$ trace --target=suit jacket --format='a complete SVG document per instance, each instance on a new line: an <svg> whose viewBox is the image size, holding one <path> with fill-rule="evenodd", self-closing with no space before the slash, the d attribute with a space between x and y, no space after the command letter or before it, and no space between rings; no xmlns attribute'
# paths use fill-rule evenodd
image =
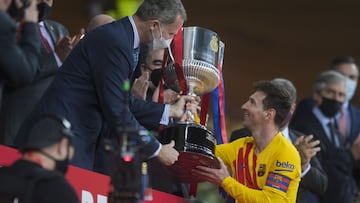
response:
<svg viewBox="0 0 360 203"><path fill-rule="evenodd" d="M307 202L311 203L315 203L316 199L311 202L308 201L308 196L312 194L309 193L314 193L318 195L319 195L323 194L326 190L328 182L328 179L326 174L321 165L320 161L315 157L313 157L310 162L311 167L310 169L301 179L297 196L297 203L307 203ZM303 134L297 131L290 129L289 130L289 135L293 143L299 137L303 135Z"/></svg>
<svg viewBox="0 0 360 203"><path fill-rule="evenodd" d="M328 187L323 195L321 195L321 202L332 203L342 202L347 203L354 202L357 191L355 181L352 175L352 170L354 165L354 161L351 153L348 149L342 148L336 148L329 140L320 122L312 112L312 108L308 109L303 106L298 106L292 119L289 127L305 134L313 134L316 139L320 140L321 151L316 154L328 177Z"/></svg>
<svg viewBox="0 0 360 203"><path fill-rule="evenodd" d="M360 120L360 109L350 103L348 106L348 110L350 118L350 131L348 136L346 142L350 144L349 146L352 144L359 134L360 132L360 124L359 126ZM298 112L297 110L298 117L299 116L301 116L302 112L304 112L311 111L313 107L314 102L312 98L307 98L303 100L297 105Z"/></svg>
<svg viewBox="0 0 360 203"><path fill-rule="evenodd" d="M311 167L307 174L301 178L297 195L296 203L308 203L308 198L311 194L309 193L323 194L327 188L328 180L327 176L321 165L319 161L316 157L313 157L310 162ZM245 128L234 130L231 135L230 142L240 138L251 135L251 132ZM301 133L292 129L289 129L289 135L293 144L296 139L304 134ZM316 200L314 200L310 203L315 203Z"/></svg>
<svg viewBox="0 0 360 203"><path fill-rule="evenodd" d="M50 84L58 70L58 66L55 57L53 53L49 53L45 46L42 42L40 36L38 24L34 24L33 28L36 35L29 39L35 42L39 43L39 47L40 53L29 50L25 52L29 54L39 53L39 63L34 64L34 69L33 74L30 79L31 83L20 87L6 86L4 92L3 104L0 113L0 134L5 135L4 143L7 145L12 145L20 127L23 122L33 109L43 94ZM62 36L68 36L68 31L64 26L56 22L45 19L44 24L51 37L53 43L55 44ZM26 34L23 34L21 40L22 41L30 37Z"/></svg>
<svg viewBox="0 0 360 203"><path fill-rule="evenodd" d="M0 104L3 108L7 108L6 101L1 105L2 97L2 93L5 88L4 86L12 88L21 88L21 86L29 84L32 81L36 74L39 66L40 50L41 45L38 27L36 23L26 22L22 24L22 29L19 34L22 36L19 42L17 41L16 36L17 28L15 23L6 12L0 11L0 22L2 23L0 31ZM0 143L4 143L5 132L0 131ZM0 121L1 125L5 121ZM3 98L6 100L6 94Z"/></svg>
<svg viewBox="0 0 360 203"><path fill-rule="evenodd" d="M93 169L93 165L96 146L103 123L105 122L113 132L119 127L123 126L127 127L140 128L142 125L148 128L157 129L164 109L164 105L140 100L133 97L127 92L123 90L124 81L129 80L134 69L133 49L134 43L134 33L130 22L128 18L123 19L103 26L87 34L72 51L61 67L53 82L40 101L17 137L16 143L20 145L26 141L26 132L32 122L38 118L43 114L53 114L67 118L71 122L75 136L73 142L76 150L74 158L72 163L77 166L88 169ZM146 146L145 154L149 155L154 153L159 146L157 140L152 136L149 142Z"/></svg>

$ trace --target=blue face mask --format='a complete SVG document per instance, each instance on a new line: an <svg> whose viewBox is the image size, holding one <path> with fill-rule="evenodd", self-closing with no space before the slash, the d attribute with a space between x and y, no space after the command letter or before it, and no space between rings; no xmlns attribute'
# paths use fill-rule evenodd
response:
<svg viewBox="0 0 360 203"><path fill-rule="evenodd" d="M351 100L355 93L356 89L356 85L357 85L355 81L348 78L346 80L346 101L347 101Z"/></svg>

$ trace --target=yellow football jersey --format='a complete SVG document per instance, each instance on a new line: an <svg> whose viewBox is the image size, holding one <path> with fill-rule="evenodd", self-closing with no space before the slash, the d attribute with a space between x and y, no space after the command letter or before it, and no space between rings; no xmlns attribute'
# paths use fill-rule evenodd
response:
<svg viewBox="0 0 360 203"><path fill-rule="evenodd" d="M295 147L279 132L264 150L258 154L255 153L255 143L253 137L247 137L236 140L233 142L216 146L216 156L221 158L227 167L231 168L233 175L224 179L221 185L227 193L231 196L238 202L252 202L256 203L265 202L279 203L290 202L296 202L296 197L301 175L301 163L299 154Z"/></svg>

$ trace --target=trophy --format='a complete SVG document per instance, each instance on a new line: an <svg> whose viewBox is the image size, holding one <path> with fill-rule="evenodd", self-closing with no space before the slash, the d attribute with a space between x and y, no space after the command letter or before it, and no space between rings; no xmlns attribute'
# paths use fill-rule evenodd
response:
<svg viewBox="0 0 360 203"><path fill-rule="evenodd" d="M219 39L218 35L214 31L199 27L184 27L182 31L182 54L182 59L180 59L182 71L179 71L178 65L173 61L169 62L163 71L164 81L168 87L178 92L182 91L181 84L185 82L187 95L200 96L206 93L210 92L218 86L220 79L220 74L218 68L219 62L222 62L224 45ZM159 136L159 141L163 144L168 144L171 140L175 140L175 148L179 153L179 158L177 162L169 167L173 176L181 182L196 183L202 181L195 177L190 173L196 166L201 165L213 168L220 168L220 164L214 154L216 144L216 140L212 132L208 130L205 126L199 124L193 119L185 121L173 123L164 129ZM179 72L184 75L179 76ZM174 52L179 50L177 48Z"/></svg>

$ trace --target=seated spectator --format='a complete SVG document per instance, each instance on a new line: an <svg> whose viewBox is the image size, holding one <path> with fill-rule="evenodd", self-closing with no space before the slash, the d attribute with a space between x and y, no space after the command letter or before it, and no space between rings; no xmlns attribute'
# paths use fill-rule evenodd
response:
<svg viewBox="0 0 360 203"><path fill-rule="evenodd" d="M67 120L51 116L43 117L34 125L29 133L29 139L22 149L22 158L10 166L0 168L0 202L10 202L63 203L78 203L79 201L75 192L72 187L67 181L64 176L67 170L69 162L72 158L74 154L74 148L72 144L73 134L70 128L70 124Z"/></svg>

